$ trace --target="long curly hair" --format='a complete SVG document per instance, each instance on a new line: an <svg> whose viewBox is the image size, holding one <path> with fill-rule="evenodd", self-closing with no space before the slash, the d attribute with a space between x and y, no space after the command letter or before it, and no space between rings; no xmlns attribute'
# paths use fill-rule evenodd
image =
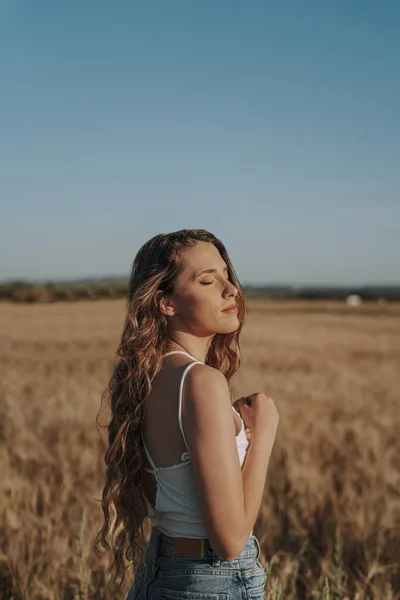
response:
<svg viewBox="0 0 400 600"><path fill-rule="evenodd" d="M239 336L247 316L246 298L223 243L206 229L183 229L169 234L158 234L145 243L139 250L133 262L130 274L126 316L111 379L102 396L107 398L110 417L108 425L108 447L104 458L106 467L105 480L101 501L104 522L94 541L95 552L98 557L106 550L112 550L112 560L106 575L111 575L113 584L119 578L122 587L126 570L130 565L134 569L145 562L146 539L144 525L148 522L148 509L143 495L142 478L142 465L144 453L140 432L144 403L152 390L152 380L159 371L168 345L167 328L167 318L158 308L154 300L156 292L160 289L165 295L174 294L177 289L177 279L182 270L180 258L185 249L191 248L199 241L213 243L228 266L229 281L239 289L236 297L239 325L235 332L224 334L215 334L209 347L205 363L221 371L227 379L232 401L232 391L228 383L241 364Z"/></svg>

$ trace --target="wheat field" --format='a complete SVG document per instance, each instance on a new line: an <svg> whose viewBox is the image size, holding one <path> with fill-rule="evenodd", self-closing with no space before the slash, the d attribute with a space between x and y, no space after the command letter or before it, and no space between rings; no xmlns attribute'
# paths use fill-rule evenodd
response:
<svg viewBox="0 0 400 600"><path fill-rule="evenodd" d="M291 599L395 600L400 598L400 443L399 439L400 311L398 306L350 308L337 304L264 302L249 301L249 315L241 336L242 366L232 381L235 398L258 391L272 395L280 413L280 422L268 471L263 502L254 530L261 544L263 564L267 572L266 600ZM125 316L125 300L99 300L29 305L0 302L0 599L21 600L123 599L134 578L131 571L122 590L105 586L104 573L110 557L96 558L91 543L101 524L100 498L103 480L104 432L99 431L95 423L101 396L110 375Z"/></svg>

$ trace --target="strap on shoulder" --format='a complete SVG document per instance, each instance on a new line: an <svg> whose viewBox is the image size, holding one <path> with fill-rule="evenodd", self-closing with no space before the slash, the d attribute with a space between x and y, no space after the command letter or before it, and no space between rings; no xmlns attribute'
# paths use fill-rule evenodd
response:
<svg viewBox="0 0 400 600"><path fill-rule="evenodd" d="M182 396L184 379L186 374L194 364L205 364L199 361L193 361L187 365L182 375L180 383L179 392L178 418L179 425L184 442L188 452L190 452L187 443L186 437L184 433L183 427L182 416Z"/></svg>

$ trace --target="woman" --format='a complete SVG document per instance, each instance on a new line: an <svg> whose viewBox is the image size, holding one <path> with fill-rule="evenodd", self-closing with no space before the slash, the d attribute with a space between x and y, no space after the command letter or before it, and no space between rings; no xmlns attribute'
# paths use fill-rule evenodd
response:
<svg viewBox="0 0 400 600"><path fill-rule="evenodd" d="M223 243L205 229L186 229L156 236L142 246L134 260L130 277L127 312L116 364L107 391L110 397L111 421L108 427L109 447L106 453L106 479L102 497L104 524L96 538L97 548L113 549L114 582L119 575L124 581L125 557L134 567L135 579L126 600L187 598L207 600L252 598L256 600L264 597L266 574L259 559L260 547L253 528L261 503L270 454L274 443L279 417L273 401L262 393L256 393L232 403L230 380L240 366L239 335L245 321L246 309L245 296ZM143 528L145 517L151 518L151 534L147 549Z"/></svg>

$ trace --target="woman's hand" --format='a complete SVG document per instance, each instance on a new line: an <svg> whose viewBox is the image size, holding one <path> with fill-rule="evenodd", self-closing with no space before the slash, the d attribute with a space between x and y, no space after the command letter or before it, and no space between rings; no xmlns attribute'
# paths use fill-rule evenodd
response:
<svg viewBox="0 0 400 600"><path fill-rule="evenodd" d="M241 416L245 425L245 430L249 429L255 434L268 435L274 442L276 432L279 422L279 415L273 399L261 392L257 392L245 397L241 397L233 403L235 409Z"/></svg>

